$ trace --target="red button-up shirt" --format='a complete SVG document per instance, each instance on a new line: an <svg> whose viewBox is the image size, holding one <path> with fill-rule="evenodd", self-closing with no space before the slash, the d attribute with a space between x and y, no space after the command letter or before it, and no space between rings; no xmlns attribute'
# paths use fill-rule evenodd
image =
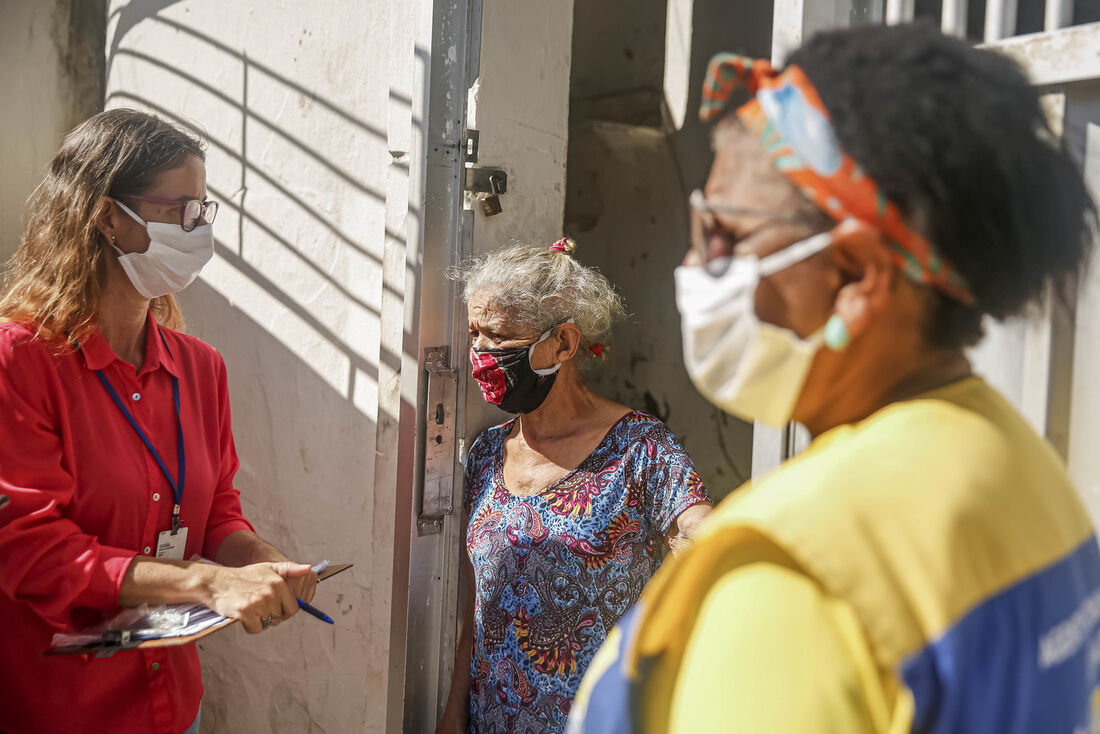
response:
<svg viewBox="0 0 1100 734"><path fill-rule="evenodd" d="M198 553L213 559L226 536L252 527L243 516L233 480L238 464L232 433L226 369L220 355L203 341L156 325L150 316L145 361L139 371L117 357L98 330L76 351L42 343L24 326L0 323L0 491L12 500L0 513L0 730L9 734L81 733L96 734L180 734L195 718L203 691L196 645L119 653L107 659L88 656L42 657L54 633L82 627L117 612L120 584L134 556L155 554L157 534L169 528L174 492L156 462L93 372L100 368L157 449L173 477L178 477L177 431L171 377L179 378L186 467L181 521L189 529L184 559Z"/></svg>

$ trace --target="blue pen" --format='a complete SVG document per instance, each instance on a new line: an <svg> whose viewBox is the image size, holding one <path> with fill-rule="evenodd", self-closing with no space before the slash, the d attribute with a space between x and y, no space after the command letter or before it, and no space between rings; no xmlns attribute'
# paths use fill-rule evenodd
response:
<svg viewBox="0 0 1100 734"><path fill-rule="evenodd" d="M299 599L297 599L298 606L302 610L322 621L326 622L330 624L334 624L334 620L322 611Z"/></svg>

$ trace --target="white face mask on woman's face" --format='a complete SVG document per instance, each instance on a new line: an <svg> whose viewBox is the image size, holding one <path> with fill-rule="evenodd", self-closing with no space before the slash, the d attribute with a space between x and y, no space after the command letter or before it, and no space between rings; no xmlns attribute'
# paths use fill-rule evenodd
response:
<svg viewBox="0 0 1100 734"><path fill-rule="evenodd" d="M144 298L152 299L180 291L193 282L206 263L213 257L214 243L211 224L198 225L191 231L184 231L181 225L156 222L147 222L122 203L116 200L116 204L130 216L145 227L150 238L150 245L144 253L125 253L112 244L120 263L133 285Z"/></svg>
<svg viewBox="0 0 1100 734"><path fill-rule="evenodd" d="M685 365L694 385L708 400L724 410L745 420L759 420L779 428L789 421L815 355L822 343L822 330L803 340L793 331L760 321L755 314L755 295L760 278L777 272L808 258L830 246L831 233L822 233L792 245L759 261L755 256L737 256L712 263L707 267L680 266L675 272L677 306L681 316ZM724 272L715 276L711 270L726 266Z"/></svg>

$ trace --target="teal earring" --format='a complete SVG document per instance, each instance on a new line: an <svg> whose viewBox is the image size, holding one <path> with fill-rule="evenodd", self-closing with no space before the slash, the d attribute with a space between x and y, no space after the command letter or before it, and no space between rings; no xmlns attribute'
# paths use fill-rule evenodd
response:
<svg viewBox="0 0 1100 734"><path fill-rule="evenodd" d="M831 350L835 352L840 352L845 350L850 342L850 336L847 324L839 315L833 314L826 323L824 331L824 341L826 346Z"/></svg>

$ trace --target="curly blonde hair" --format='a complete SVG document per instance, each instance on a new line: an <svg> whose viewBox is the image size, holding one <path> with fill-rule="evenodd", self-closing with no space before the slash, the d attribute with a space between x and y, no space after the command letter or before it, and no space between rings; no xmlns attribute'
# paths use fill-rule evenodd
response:
<svg viewBox="0 0 1100 734"><path fill-rule="evenodd" d="M22 322L36 330L38 338L51 342L65 336L69 342L78 342L95 329L106 279L105 240L94 223L108 197L124 199L147 191L162 172L177 167L190 155L205 161L204 145L199 139L151 115L128 109L113 109L93 116L69 132L51 163L47 175L28 200L21 244L5 268L3 293L0 297L0 321ZM151 309L158 322L175 329L183 328L182 314L173 295L153 299Z"/></svg>
<svg viewBox="0 0 1100 734"><path fill-rule="evenodd" d="M463 285L463 299L468 302L473 293L481 291L489 294L517 325L540 333L572 317L581 335L579 355L586 355L595 344L607 347L613 325L626 316L621 298L607 278L595 268L583 265L574 258L576 246L572 240L564 239L552 247L515 244L479 258L474 258L449 271L449 276Z"/></svg>

